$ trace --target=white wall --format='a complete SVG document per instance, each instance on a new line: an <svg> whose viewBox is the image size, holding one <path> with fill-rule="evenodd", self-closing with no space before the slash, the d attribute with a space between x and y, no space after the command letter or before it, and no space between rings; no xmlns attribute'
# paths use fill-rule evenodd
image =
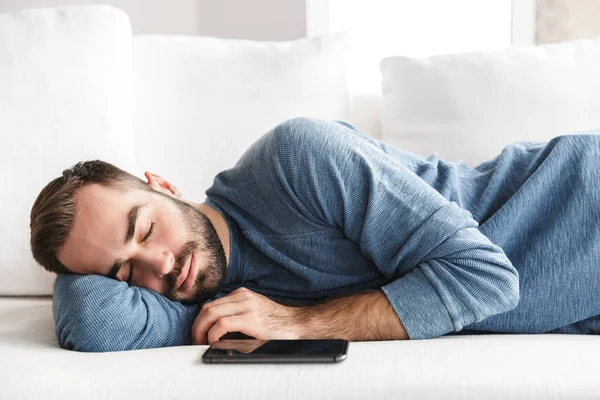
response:
<svg viewBox="0 0 600 400"><path fill-rule="evenodd" d="M124 10L130 17L134 33L150 33L183 34L193 35L198 34L199 18L199 0L178 0L174 1L164 0L0 0L0 12L8 12L26 8L49 7L64 5L89 4L110 4Z"/></svg>
<svg viewBox="0 0 600 400"><path fill-rule="evenodd" d="M167 34L200 35L258 40L287 40L317 35L345 28L353 28L375 18L393 22L379 25L383 28L402 28L404 21L418 22L423 28L432 32L432 19L420 14L420 10L431 9L431 16L441 16L441 21L451 25L453 16L441 11L440 7L450 10L450 14L460 12L469 1L425 0L246 0L0 0L0 13L13 11L25 8L48 7L63 5L107 3L122 9L130 16L134 34L150 33ZM508 10L512 2L512 44L534 44L535 3L543 0L485 0L483 6L471 1L479 9L485 10L486 5L491 4L490 11L496 12L497 20L501 22L507 17L504 11L497 13L495 9ZM474 17L470 24L483 23L484 30L489 22L485 13L475 16L472 10L466 14ZM358 20L346 19L347 25L339 18L355 13ZM413 31L411 35L398 35L399 41L410 40L415 36ZM390 8L398 8L400 15L385 11ZM331 14L333 9L342 10L342 14ZM506 3L501 9L497 6L502 2ZM466 44L455 42L459 48Z"/></svg>
<svg viewBox="0 0 600 400"><path fill-rule="evenodd" d="M306 36L306 23L305 0L0 0L0 13L13 11L26 8L49 7L63 5L86 4L110 4L124 10L130 17L134 34L150 33L167 34L201 35L259 40L289 40Z"/></svg>
<svg viewBox="0 0 600 400"><path fill-rule="evenodd" d="M291 40L306 36L306 23L305 0L200 0L199 15L199 34L227 38L239 38L255 40Z"/></svg>

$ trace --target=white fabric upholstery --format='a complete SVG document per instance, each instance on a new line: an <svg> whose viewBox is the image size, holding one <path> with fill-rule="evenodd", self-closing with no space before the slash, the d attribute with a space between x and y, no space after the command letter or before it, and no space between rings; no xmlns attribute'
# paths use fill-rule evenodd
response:
<svg viewBox="0 0 600 400"><path fill-rule="evenodd" d="M285 42L258 42L201 37L163 36L137 36L133 42L135 89L137 157L138 176L147 170L157 173L177 186L186 197L201 202L216 173L233 166L242 153L263 134L282 121L295 116L309 116L330 119L346 119L349 111L349 102L344 57L347 41L346 35L342 34Z"/></svg>
<svg viewBox="0 0 600 400"><path fill-rule="evenodd" d="M192 346L112 353L79 353L58 348L53 331L50 299L5 299L0 299L0 398L113 399L290 399L437 399L442 398L465 399L571 399L596 398L600 390L597 368L600 343L597 336L547 335L504 335L448 336L430 340L350 343L347 359L339 364L235 365L202 364L201 357L207 346Z"/></svg>
<svg viewBox="0 0 600 400"><path fill-rule="evenodd" d="M462 159L472 166L498 155L506 144L521 141L544 141L556 136L600 127L600 38L531 47L513 48L503 51L439 55L423 59L414 59L398 56L382 60L384 108L382 114L382 139L406 150L425 155L438 152L441 159Z"/></svg>
<svg viewBox="0 0 600 400"><path fill-rule="evenodd" d="M131 30L127 15L115 8L104 6L84 7L24 11L0 16L0 180L0 222L0 295L52 294L53 275L45 272L34 262L29 249L29 211L40 190L53 178L59 176L64 169L80 160L98 158L113 162L130 171L134 169L134 152L131 122L131 80L130 76Z"/></svg>
<svg viewBox="0 0 600 400"><path fill-rule="evenodd" d="M386 140L405 149L476 161L494 154L504 143L573 129L575 117L584 129L598 118L597 77L592 77L589 70L598 66L597 42L590 41L488 54L454 55L422 60L395 58L381 65L386 76L386 103L378 96L354 98L346 86L342 54L347 43L344 35L282 43L260 43L202 38L144 36L133 38L133 71L130 64L131 36L127 16L112 7L93 6L30 11L0 16L0 176L3 180L0 209L0 295L51 294L52 275L41 272L29 254L28 216L31 205L42 186L76 161L99 157L139 175L148 168L171 180L191 199L200 202L215 173L229 166L257 137L280 121L297 115L349 120L367 133L378 137L378 107L385 105ZM0 298L0 399L40 398L57 399L131 398L360 399L421 398L503 399L508 398L548 399L595 398L600 391L596 365L600 347L597 337L565 335L506 335L448 336L431 340L351 343L347 360L335 365L205 365L200 361L206 345L89 355L60 349L55 337L50 298L5 298ZM136 137L137 167L134 158L134 128ZM136 91L132 101L131 81Z"/></svg>

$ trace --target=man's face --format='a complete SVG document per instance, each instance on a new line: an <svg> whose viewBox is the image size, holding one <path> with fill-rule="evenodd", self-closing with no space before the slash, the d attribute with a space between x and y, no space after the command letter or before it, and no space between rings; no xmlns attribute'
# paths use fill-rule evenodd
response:
<svg viewBox="0 0 600 400"><path fill-rule="evenodd" d="M74 273L105 275L130 284L150 289L171 299L187 303L199 303L217 294L224 280L227 267L223 247L209 219L190 204L158 191L149 192L139 189L121 191L97 184L90 184L78 190L75 195L76 214L73 228L64 244L56 253L58 260Z"/></svg>

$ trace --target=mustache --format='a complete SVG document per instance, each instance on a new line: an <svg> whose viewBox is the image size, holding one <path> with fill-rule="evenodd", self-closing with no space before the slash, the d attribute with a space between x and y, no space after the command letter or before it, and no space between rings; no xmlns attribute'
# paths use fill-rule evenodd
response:
<svg viewBox="0 0 600 400"><path fill-rule="evenodd" d="M165 279L166 279L168 286L170 290L175 290L176 281L182 270L184 266L184 263L188 260L191 255L199 246L198 242L194 241L188 241L183 247L179 254L176 258L174 267L172 272L167 275Z"/></svg>

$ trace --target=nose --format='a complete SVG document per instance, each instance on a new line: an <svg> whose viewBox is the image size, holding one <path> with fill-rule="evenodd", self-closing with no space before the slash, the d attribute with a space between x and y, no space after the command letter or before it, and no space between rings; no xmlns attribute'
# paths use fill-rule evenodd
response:
<svg viewBox="0 0 600 400"><path fill-rule="evenodd" d="M167 249L161 248L145 248L138 256L139 262L144 269L146 269L160 278L162 278L173 270L175 261L175 257L172 252Z"/></svg>

